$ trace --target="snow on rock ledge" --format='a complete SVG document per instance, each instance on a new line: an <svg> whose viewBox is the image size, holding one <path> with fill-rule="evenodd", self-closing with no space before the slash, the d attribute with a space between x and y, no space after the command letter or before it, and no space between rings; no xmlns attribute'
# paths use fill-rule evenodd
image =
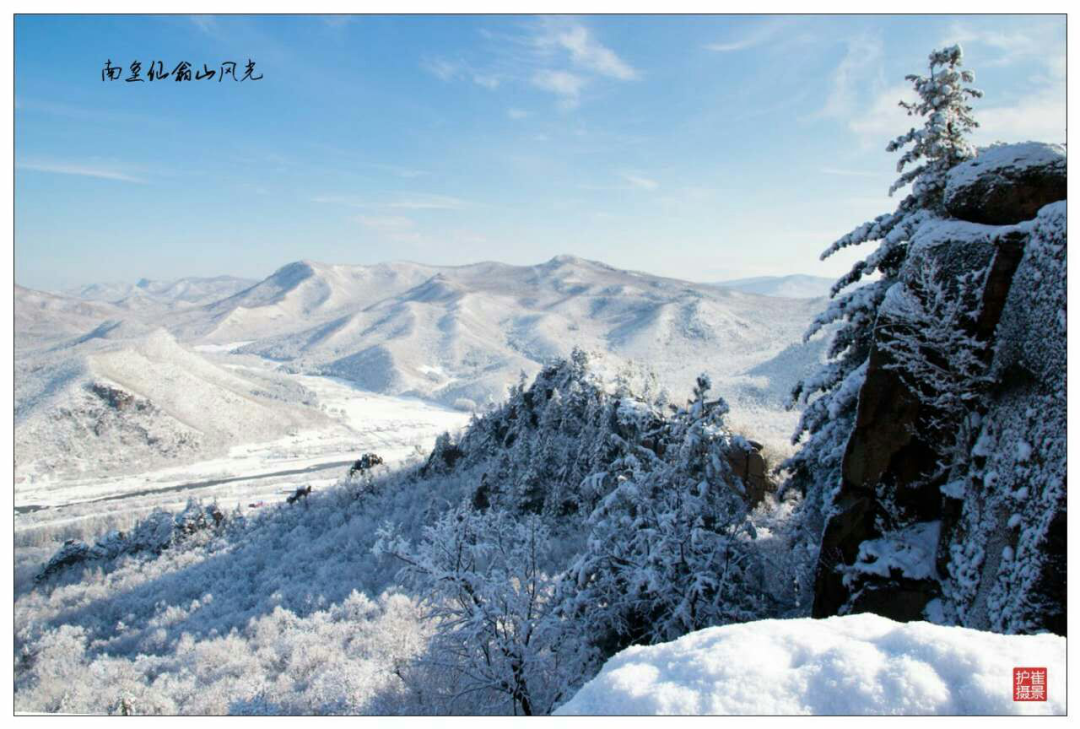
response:
<svg viewBox="0 0 1080 729"><path fill-rule="evenodd" d="M869 613L824 619L768 620L701 630L664 645L630 647L618 654L556 714L577 715L814 714L1064 714L1066 710L1066 639L1048 634L1029 636L1004 635L922 623L899 623ZM1013 702L1012 675L1013 667L1047 667L1047 702Z"/></svg>
<svg viewBox="0 0 1080 729"><path fill-rule="evenodd" d="M1028 142L1021 144L1001 144L981 149L976 157L958 165L949 171L944 197L945 208L955 217L970 222L996 225L1013 224L1032 219L1042 206L1066 199L1066 172L1067 160L1064 147L1057 145Z"/></svg>

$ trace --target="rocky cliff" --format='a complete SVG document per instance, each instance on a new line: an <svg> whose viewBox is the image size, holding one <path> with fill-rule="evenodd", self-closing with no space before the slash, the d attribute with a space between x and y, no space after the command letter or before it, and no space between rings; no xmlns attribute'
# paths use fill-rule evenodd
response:
<svg viewBox="0 0 1080 729"><path fill-rule="evenodd" d="M814 617L869 611L899 620L930 620L1004 632L1065 632L1066 340L1066 158L1061 147L1030 143L994 146L950 171L941 210L926 217L911 237L901 274L881 305L854 426L843 458L841 483L825 527L815 585Z"/></svg>

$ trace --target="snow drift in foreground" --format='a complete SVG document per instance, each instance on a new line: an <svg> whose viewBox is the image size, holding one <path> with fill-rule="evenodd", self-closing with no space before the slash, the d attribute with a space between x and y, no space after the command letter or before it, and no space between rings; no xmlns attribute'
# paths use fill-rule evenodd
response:
<svg viewBox="0 0 1080 729"><path fill-rule="evenodd" d="M630 647L608 661L600 673L555 713L575 715L807 714L1064 714L1066 710L1066 639L1048 634L1029 636L1006 635L921 623L898 623L869 613L825 619L768 620L700 630L663 645ZM1047 702L1013 702L1012 671L1014 667L1047 667Z"/></svg>

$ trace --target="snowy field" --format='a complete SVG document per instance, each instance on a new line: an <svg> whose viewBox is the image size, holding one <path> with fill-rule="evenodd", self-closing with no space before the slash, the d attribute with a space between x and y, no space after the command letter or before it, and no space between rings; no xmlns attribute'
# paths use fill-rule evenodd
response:
<svg viewBox="0 0 1080 729"><path fill-rule="evenodd" d="M26 479L15 488L15 548L39 546L64 538L90 536L110 528L126 527L155 508L181 510L189 498L216 500L225 509L239 505L246 510L286 499L298 486L311 484L317 489L334 483L363 452L375 452L391 465L428 452L440 432L455 432L468 422L469 414L415 398L396 397L361 391L341 379L297 374L289 376L317 396L317 407L333 421L327 426L300 430L284 438L233 446L226 455L183 465L112 476L83 477L60 474L42 474ZM253 368L249 363L233 367Z"/></svg>

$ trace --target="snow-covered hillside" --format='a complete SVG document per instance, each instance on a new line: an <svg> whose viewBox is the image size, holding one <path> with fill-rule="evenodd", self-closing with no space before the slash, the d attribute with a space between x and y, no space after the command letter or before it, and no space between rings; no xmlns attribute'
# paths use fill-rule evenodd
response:
<svg viewBox="0 0 1080 729"><path fill-rule="evenodd" d="M58 543L53 532L17 531L15 689L18 710L84 713L509 713L518 704L525 713L547 713L598 668L609 646L630 645L643 628L636 599L610 599L624 581L652 573L668 587L648 631L668 638L696 628L788 603L786 584L766 585L763 559L774 565L789 540L749 505L749 484L734 468L752 447L725 426L723 401L712 399L702 379L695 400L670 413L593 374L582 352L571 361L547 368L527 390L516 389L507 403L472 423L461 438L440 437L429 456L390 470L382 466L354 475L337 463L338 485L319 484L302 503L192 503L180 513L146 512L70 536L87 542ZM480 608L484 619L438 620L439 601L422 576L401 574L402 564L441 564L445 538L460 539L465 556L440 567L439 591L464 581L476 588L465 609ZM511 653L528 650L516 692L466 674L494 640ZM296 474L275 489L314 485L308 474ZM614 548L629 558L623 565L610 565L604 557ZM501 676L511 666L501 657L485 675ZM638 498L658 490L666 494L650 506ZM568 570L582 579L555 578ZM529 609L519 598L533 594Z"/></svg>
<svg viewBox="0 0 1080 729"><path fill-rule="evenodd" d="M800 614L799 598L792 604L769 585L785 588L792 544L783 523L793 503L768 499L752 512L740 506L746 484L721 463L742 441L724 428L722 404L702 396L666 421L646 402L607 391L575 362L546 370L533 386L472 425L459 440L441 439L428 458L397 469L341 477L336 486L320 485L303 504L191 504L180 513L155 512L63 548L32 565L20 543L15 608L15 706L22 711L161 714L328 714L509 713L527 705L533 713L604 714L950 714L1065 713L1065 640L1052 635L1010 636L860 615L821 620L760 618ZM1013 702L1013 667L1047 668L1048 702ZM619 634L692 623L652 646L620 642ZM570 463L601 471L559 484ZM529 703L506 682L516 674ZM489 666L483 658L496 648L506 653ZM698 473L701 463L720 464L720 472ZM301 475L289 485L313 484Z"/></svg>
<svg viewBox="0 0 1080 729"><path fill-rule="evenodd" d="M214 363L183 346L162 329L115 339L109 336L117 326L45 351L16 359L15 446L17 482L32 474L75 473L121 473L221 454L230 446L277 439L302 428L329 428L333 421L312 407L315 399L300 386L270 372L261 377L245 376Z"/></svg>
<svg viewBox="0 0 1080 729"><path fill-rule="evenodd" d="M618 654L556 714L573 715L663 715L740 714L769 715L976 714L1066 714L1066 640L1056 635L1006 635L921 623L899 623L869 613L825 619L766 620L701 630L665 644L631 647ZM1013 701L1013 667L1046 668L1046 701Z"/></svg>
<svg viewBox="0 0 1080 729"><path fill-rule="evenodd" d="M15 285L14 290L14 325L15 345L16 351L41 347L60 341L84 335L107 323L116 323L125 317L125 312L112 304L85 300L38 291Z"/></svg>

